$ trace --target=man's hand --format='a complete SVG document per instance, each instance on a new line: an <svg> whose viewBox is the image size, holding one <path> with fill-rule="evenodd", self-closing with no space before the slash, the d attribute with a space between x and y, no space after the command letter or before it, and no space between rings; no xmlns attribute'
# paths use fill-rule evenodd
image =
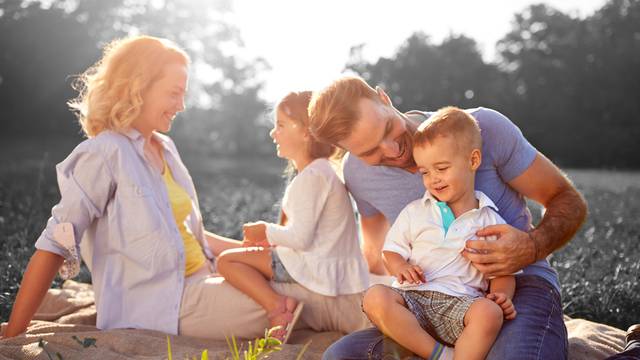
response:
<svg viewBox="0 0 640 360"><path fill-rule="evenodd" d="M505 319L510 320L514 319L516 317L517 313L511 299L510 299L503 293L496 292L492 293L486 295L486 298L493 301L500 306L503 312Z"/></svg>
<svg viewBox="0 0 640 360"><path fill-rule="evenodd" d="M393 275L395 276L400 284L403 284L405 281L409 283L418 284L425 283L426 281L423 271L420 267L416 265L412 265L408 263L404 263L406 264L399 266L395 269L396 271Z"/></svg>
<svg viewBox="0 0 640 360"><path fill-rule="evenodd" d="M487 237L494 236L498 239L494 241L478 240L467 240L466 247L462 255L472 262L474 266L486 276L500 276L512 274L531 264L537 260L537 247L532 237L527 233L506 224L494 225L483 228L475 234L479 237Z"/></svg>
<svg viewBox="0 0 640 360"><path fill-rule="evenodd" d="M247 247L250 246L256 246L269 247L269 244L266 238L266 223L262 221L258 222L243 224L243 246Z"/></svg>

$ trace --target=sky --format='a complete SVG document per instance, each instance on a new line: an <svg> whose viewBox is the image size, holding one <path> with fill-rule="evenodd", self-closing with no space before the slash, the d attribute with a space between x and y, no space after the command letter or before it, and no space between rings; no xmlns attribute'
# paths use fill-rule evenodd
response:
<svg viewBox="0 0 640 360"><path fill-rule="evenodd" d="M246 56L263 57L270 65L272 70L260 75L265 85L262 97L272 102L294 90L318 89L342 75L352 46L365 43L364 54L367 60L374 61L382 56L389 57L414 32L421 31L430 36L434 43L440 43L448 34L462 34L475 39L484 58L489 61L495 59L495 43L510 30L514 14L539 1L523 0L492 0L484 1L462 0L437 1L431 0L325 0L321 1L289 0L258 1L254 0L234 0L232 21L238 27L245 46L243 52ZM604 4L606 0L545 0L546 4L571 15L582 17L589 16Z"/></svg>

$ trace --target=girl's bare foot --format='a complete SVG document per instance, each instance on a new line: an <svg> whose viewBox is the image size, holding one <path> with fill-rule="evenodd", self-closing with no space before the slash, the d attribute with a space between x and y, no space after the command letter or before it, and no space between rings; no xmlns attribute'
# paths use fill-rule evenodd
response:
<svg viewBox="0 0 640 360"><path fill-rule="evenodd" d="M271 328L278 326L280 326L280 328L272 332L272 336L281 340L283 344L286 343L301 313L304 304L295 299L290 297L282 296L275 308L268 313L268 316Z"/></svg>

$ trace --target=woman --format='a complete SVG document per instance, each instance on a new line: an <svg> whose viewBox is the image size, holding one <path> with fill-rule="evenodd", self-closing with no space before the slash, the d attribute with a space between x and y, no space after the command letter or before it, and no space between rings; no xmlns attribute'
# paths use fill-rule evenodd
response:
<svg viewBox="0 0 640 360"><path fill-rule="evenodd" d="M169 131L175 115L184 109L184 95L187 88L189 57L174 44L164 39L140 36L115 41L106 47L103 58L79 78L80 96L69 104L76 112L87 138L57 168L61 200L53 209L46 228L36 243L36 250L26 270L4 336L11 337L24 332L59 269L63 278L72 277L78 270L81 244L83 258L91 271L96 300L98 329L140 328L212 338L221 338L232 333L242 338L260 335L267 320L259 306L218 278L211 277L213 256L240 243L204 231L196 193L190 176L170 138L159 133ZM285 287L280 292L309 299L312 308L357 307L357 298L322 298L296 286ZM336 316L317 311L307 316L307 324L315 329L356 328L364 325L359 317L346 324Z"/></svg>

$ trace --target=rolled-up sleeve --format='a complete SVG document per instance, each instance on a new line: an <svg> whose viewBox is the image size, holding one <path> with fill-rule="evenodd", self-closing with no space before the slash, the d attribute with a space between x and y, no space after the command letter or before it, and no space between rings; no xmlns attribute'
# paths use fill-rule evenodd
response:
<svg viewBox="0 0 640 360"><path fill-rule="evenodd" d="M105 155L89 140L78 145L70 155L56 167L58 184L61 196L59 203L52 208L52 214L47 223L46 227L36 242L35 247L40 250L52 252L67 258L71 255L68 250L54 238L56 226L63 223L70 223L73 227L76 249L79 250L79 245L84 232L93 220L102 216L113 193L114 187L113 175L105 160Z"/></svg>

